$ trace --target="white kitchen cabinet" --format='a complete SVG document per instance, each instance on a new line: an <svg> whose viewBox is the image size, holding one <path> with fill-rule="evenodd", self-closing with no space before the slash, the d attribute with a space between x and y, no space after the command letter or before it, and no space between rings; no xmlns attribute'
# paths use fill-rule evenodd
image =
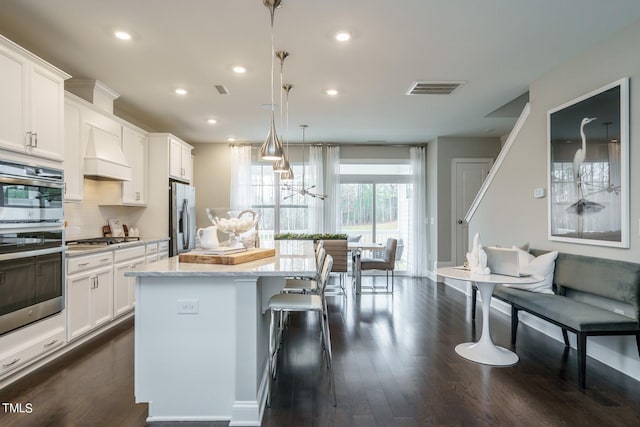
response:
<svg viewBox="0 0 640 427"><path fill-rule="evenodd" d="M113 318L113 252L103 252L97 254L79 257L68 258L67 263L66 293L67 299L67 336L70 341L109 321Z"/></svg>
<svg viewBox="0 0 640 427"><path fill-rule="evenodd" d="M64 198L65 202L76 201L82 201L84 197L83 194L84 189L83 170L82 123L82 115L81 106L67 98L65 101L65 144L64 175Z"/></svg>
<svg viewBox="0 0 640 427"><path fill-rule="evenodd" d="M0 36L0 107L0 148L33 156L59 161L64 161L64 80L71 77L5 38Z"/></svg>
<svg viewBox="0 0 640 427"><path fill-rule="evenodd" d="M7 350L0 354L0 376L7 372L17 368L34 359L51 351L65 343L65 331L63 327L59 327L54 330L39 334L27 339L21 344L11 348L2 347Z"/></svg>
<svg viewBox="0 0 640 427"><path fill-rule="evenodd" d="M191 153L193 147L174 136L169 136L169 173L170 177L191 183L193 176L193 163Z"/></svg>
<svg viewBox="0 0 640 427"><path fill-rule="evenodd" d="M124 314L132 310L135 304L135 277L125 277L123 273L145 263L145 246L141 245L130 248L119 249L114 252L114 303L113 307L114 313L114 317Z"/></svg>
<svg viewBox="0 0 640 427"><path fill-rule="evenodd" d="M160 260L165 259L169 257L169 242L167 241L162 241L158 243L158 260Z"/></svg>
<svg viewBox="0 0 640 427"><path fill-rule="evenodd" d="M148 143L146 134L129 127L123 125L122 130L123 149L126 160L132 168L133 174L132 181L126 181L122 183L122 205L146 206L147 170Z"/></svg>

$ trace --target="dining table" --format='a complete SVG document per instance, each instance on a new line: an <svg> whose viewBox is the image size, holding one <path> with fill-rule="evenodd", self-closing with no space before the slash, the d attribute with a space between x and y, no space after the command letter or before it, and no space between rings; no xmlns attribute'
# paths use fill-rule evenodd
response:
<svg viewBox="0 0 640 427"><path fill-rule="evenodd" d="M496 274L483 274L471 271L463 267L443 267L436 270L437 276L470 282L479 290L481 296L482 316L482 330L480 339L476 342L469 342L458 344L455 348L456 353L466 359L477 363L495 366L511 366L516 364L519 359L516 353L494 344L491 338L489 316L491 300L495 286L499 284L513 285L534 283L542 281L543 277L537 275L511 276Z"/></svg>
<svg viewBox="0 0 640 427"><path fill-rule="evenodd" d="M373 251L381 251L385 249L385 245L381 243L369 242L348 242L347 249L352 255L352 268L355 294L362 294L361 271L361 260L362 252L366 250Z"/></svg>

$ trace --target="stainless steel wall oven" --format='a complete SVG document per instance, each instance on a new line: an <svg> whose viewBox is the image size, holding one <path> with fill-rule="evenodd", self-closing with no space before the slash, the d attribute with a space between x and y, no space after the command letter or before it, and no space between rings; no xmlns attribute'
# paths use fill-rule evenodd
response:
<svg viewBox="0 0 640 427"><path fill-rule="evenodd" d="M65 246L63 224L63 193L64 187L63 174L61 170L0 161L0 335L20 327L60 312L64 307L64 254Z"/></svg>

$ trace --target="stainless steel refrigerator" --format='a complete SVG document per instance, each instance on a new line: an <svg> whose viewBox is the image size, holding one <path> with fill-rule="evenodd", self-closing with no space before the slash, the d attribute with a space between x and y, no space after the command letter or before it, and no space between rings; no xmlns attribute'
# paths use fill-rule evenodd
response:
<svg viewBox="0 0 640 427"><path fill-rule="evenodd" d="M170 207L169 234L171 239L169 248L170 256L175 256L180 253L195 249L196 224L195 217L195 187L175 181L170 181Z"/></svg>

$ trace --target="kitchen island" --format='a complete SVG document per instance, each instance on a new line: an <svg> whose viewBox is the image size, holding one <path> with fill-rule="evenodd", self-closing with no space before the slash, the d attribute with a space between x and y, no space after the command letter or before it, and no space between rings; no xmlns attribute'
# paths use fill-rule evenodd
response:
<svg viewBox="0 0 640 427"><path fill-rule="evenodd" d="M269 317L267 311L269 297L281 291L286 276L314 277L316 272L312 241L275 241L276 255L272 257L235 265L184 263L174 257L138 267L125 275L136 277L135 338L135 402L149 402L147 421L230 421L231 426L260 424L265 405L268 380L268 340Z"/></svg>

